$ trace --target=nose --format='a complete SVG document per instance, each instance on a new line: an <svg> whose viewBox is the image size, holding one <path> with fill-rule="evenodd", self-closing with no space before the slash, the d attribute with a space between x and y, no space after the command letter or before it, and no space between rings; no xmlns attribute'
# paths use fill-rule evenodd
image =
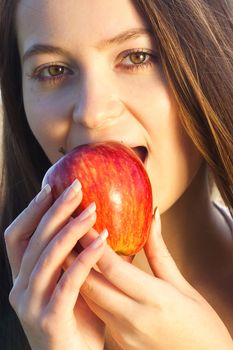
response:
<svg viewBox="0 0 233 350"><path fill-rule="evenodd" d="M112 87L101 79L96 80L94 79L86 79L78 94L73 111L73 118L74 122L83 126L89 129L97 129L109 125L117 118L123 113L124 107L122 102L117 93L114 92Z"/></svg>

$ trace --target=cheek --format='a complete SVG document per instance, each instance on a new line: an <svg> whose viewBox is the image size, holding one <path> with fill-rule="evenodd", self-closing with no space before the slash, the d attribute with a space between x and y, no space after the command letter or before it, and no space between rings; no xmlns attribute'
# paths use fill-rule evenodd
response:
<svg viewBox="0 0 233 350"><path fill-rule="evenodd" d="M128 97L129 107L140 123L144 128L149 144L149 155L146 168L150 178L152 185L154 201L154 205L160 207L161 213L165 211L177 201L189 186L201 165L203 160L199 153L184 129L179 119L177 110L177 106L164 82L160 79L154 80L144 86L142 85L135 88Z"/></svg>
<svg viewBox="0 0 233 350"><path fill-rule="evenodd" d="M201 165L203 160L200 154L182 126L176 113L175 112L165 117L162 124L160 121L160 127L158 130L154 130L153 140L154 140L150 165L150 174L152 174L152 179L153 187L157 204L163 213L177 201L190 185Z"/></svg>
<svg viewBox="0 0 233 350"><path fill-rule="evenodd" d="M69 111L66 101L63 99L53 95L47 95L45 96L26 87L24 89L24 107L28 122L33 134L52 163L54 163L61 155L58 151L60 147L64 145L70 127L69 116Z"/></svg>

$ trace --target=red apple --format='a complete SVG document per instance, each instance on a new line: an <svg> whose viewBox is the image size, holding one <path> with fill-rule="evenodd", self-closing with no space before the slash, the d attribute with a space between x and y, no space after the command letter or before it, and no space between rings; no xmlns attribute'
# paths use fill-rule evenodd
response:
<svg viewBox="0 0 233 350"><path fill-rule="evenodd" d="M152 220L152 191L150 182L142 161L131 148L115 141L82 145L77 147L65 155L52 166L46 173L43 182L44 186L47 182L51 185L54 198L55 200L77 177L82 184L83 198L82 203L74 213L74 218L92 202L96 203L97 220L94 227L99 233L106 227L109 233L108 243L116 252L125 255L133 255L139 251L144 245L148 236Z"/></svg>

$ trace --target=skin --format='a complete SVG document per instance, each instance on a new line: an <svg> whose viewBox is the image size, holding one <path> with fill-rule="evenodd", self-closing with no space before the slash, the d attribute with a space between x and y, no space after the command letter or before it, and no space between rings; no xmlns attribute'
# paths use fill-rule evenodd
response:
<svg viewBox="0 0 233 350"><path fill-rule="evenodd" d="M152 183L155 204L163 212L173 205L191 182L201 164L201 157L182 128L177 115L177 109L163 76L160 65L147 54L146 62L152 61L150 67L134 68L133 72L126 69L132 65L129 54L124 60L122 53L128 50L143 49L156 56L156 44L147 34L114 46L99 50L99 45L102 41L134 28L146 28L142 21L129 1L113 2L70 1L68 6L64 4L55 5L54 1L45 2L21 1L18 11L18 36L21 58L35 44L47 44L61 47L67 51L69 55L42 54L31 57L23 63L23 89L25 109L31 129L52 162L56 161L61 156L57 150L62 146L68 151L80 144L112 139L122 141L130 145L144 145L148 147L149 155L146 167ZM71 73L58 83L42 82L28 77L36 74L35 70L42 65L48 66L51 62L64 65L70 69ZM116 19L109 18L109 13L117 11ZM50 74L46 68L40 75ZM153 90L153 95L147 92ZM86 20L88 13L88 26Z"/></svg>
<svg viewBox="0 0 233 350"><path fill-rule="evenodd" d="M205 163L182 127L179 119L178 110L156 57L156 41L148 34L141 34L110 45L103 45L103 41L133 28L147 28L130 1L86 0L72 0L68 2L21 0L18 5L16 21L19 49L22 63L23 92L25 111L32 131L53 164L61 155L58 150L62 146L68 151L80 144L114 139L132 146L145 145L148 149L148 158L145 166L151 181L154 200L154 207L158 206L161 216L162 232L158 213L143 254L138 255L133 266L119 257L109 248L103 245L95 251L94 257L90 262L90 244L98 235L92 228L95 218L90 219L84 228L79 222L68 222L73 208L66 202L57 202L52 205L50 195L38 206L34 200L29 207L6 231L6 241L15 283L10 299L22 323L34 349L59 349L66 341L60 338L62 333L70 339L70 348L97 349L102 347L104 326L106 324L116 342L124 349L192 349L231 349L232 343L228 331L232 332L233 319L228 310L232 310L232 238L229 226L212 204L208 190L207 173ZM73 298L78 300L65 312L52 292L59 285L58 276L66 259L65 281L77 291ZM66 226L69 233L72 225L77 225L77 237L86 248L80 261L71 251L75 243L69 234L65 235L66 249L59 245L61 251L60 256L56 256L56 242ZM58 46L65 52L33 52L29 53L34 44ZM136 49L149 53L140 56L144 65L139 68L131 51ZM40 265L45 257L50 270L50 276L46 275L45 265ZM61 318L72 325L71 330L64 327ZM48 325L55 322L58 326L55 333ZM40 292L35 291L39 280L42 285ZM78 207L80 193L72 205ZM46 334L45 343L40 343L42 334ZM76 285L74 281L80 273L83 278L79 278ZM68 298L68 293L63 292L62 299ZM98 270L91 269L98 261ZM53 283L48 288L46 284L52 279ZM57 75L57 79L51 78L51 73ZM110 349L118 348L115 343ZM155 336L159 331L160 339ZM87 327L91 320L92 327Z"/></svg>

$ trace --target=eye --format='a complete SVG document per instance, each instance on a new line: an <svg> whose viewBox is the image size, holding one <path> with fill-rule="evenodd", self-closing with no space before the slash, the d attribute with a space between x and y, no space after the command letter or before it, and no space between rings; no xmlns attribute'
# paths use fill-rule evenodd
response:
<svg viewBox="0 0 233 350"><path fill-rule="evenodd" d="M50 64L48 65L44 65L37 68L33 73L31 77L36 80L54 83L60 80L65 79L68 75L72 75L73 74L72 70L63 65L59 64Z"/></svg>
<svg viewBox="0 0 233 350"><path fill-rule="evenodd" d="M47 74L47 76L55 76L60 75L65 73L65 67L61 66L57 66L56 65L52 66L51 65L48 69L47 67L47 72L46 71L45 69L44 75L46 75L46 72Z"/></svg>
<svg viewBox="0 0 233 350"><path fill-rule="evenodd" d="M148 54L144 52L134 52L130 54L129 53L128 57L127 57L130 62L137 65L140 64L141 64L148 58Z"/></svg>
<svg viewBox="0 0 233 350"><path fill-rule="evenodd" d="M141 69L148 68L158 61L158 58L156 54L151 51L146 51L142 49L135 49L133 50L128 50L124 52L120 55L120 61L117 65L117 68L120 68L126 70L132 70L130 71Z"/></svg>

